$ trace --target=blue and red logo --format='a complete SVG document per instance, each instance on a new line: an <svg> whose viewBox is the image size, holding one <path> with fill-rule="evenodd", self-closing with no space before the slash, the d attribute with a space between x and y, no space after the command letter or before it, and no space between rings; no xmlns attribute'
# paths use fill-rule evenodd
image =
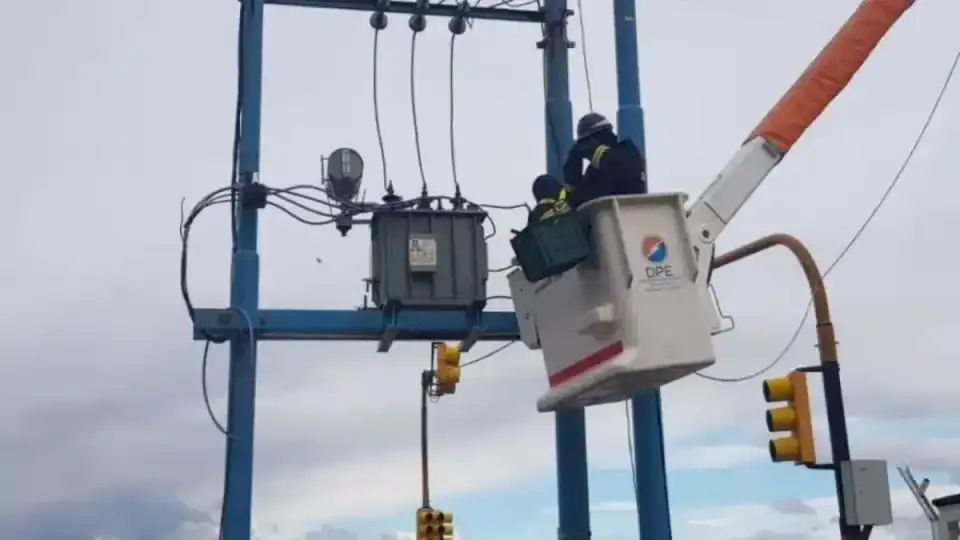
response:
<svg viewBox="0 0 960 540"><path fill-rule="evenodd" d="M658 264L664 262L667 257L667 248L662 237L652 235L644 238L642 244L642 249L644 257L651 263Z"/></svg>

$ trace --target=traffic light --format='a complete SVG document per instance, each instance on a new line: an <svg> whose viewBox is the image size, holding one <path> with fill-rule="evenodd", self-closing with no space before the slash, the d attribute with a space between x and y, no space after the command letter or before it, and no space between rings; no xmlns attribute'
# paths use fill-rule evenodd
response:
<svg viewBox="0 0 960 540"><path fill-rule="evenodd" d="M439 528L439 540L454 540L453 516L448 512L438 512L437 516L440 523Z"/></svg>
<svg viewBox="0 0 960 540"><path fill-rule="evenodd" d="M458 346L441 343L437 345L436 352L437 367L436 374L437 395L454 394L456 386L460 381L460 351Z"/></svg>
<svg viewBox="0 0 960 540"><path fill-rule="evenodd" d="M453 516L449 513L425 507L417 510L417 540L453 540Z"/></svg>
<svg viewBox="0 0 960 540"><path fill-rule="evenodd" d="M789 432L787 436L772 439L769 443L770 458L775 462L793 461L798 464L812 464L816 461L808 387L805 372L794 371L786 377L767 380L763 383L764 400L769 403L787 402L782 406L766 411L766 421L768 430L772 433Z"/></svg>
<svg viewBox="0 0 960 540"><path fill-rule="evenodd" d="M439 529L434 510L430 508L421 508L417 510L417 532L416 536L417 540L438 540Z"/></svg>

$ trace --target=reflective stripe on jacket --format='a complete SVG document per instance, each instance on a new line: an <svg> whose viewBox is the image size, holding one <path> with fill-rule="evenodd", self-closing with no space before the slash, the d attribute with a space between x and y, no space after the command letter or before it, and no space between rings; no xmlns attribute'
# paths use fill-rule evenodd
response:
<svg viewBox="0 0 960 540"><path fill-rule="evenodd" d="M566 189L563 189L556 199L550 198L544 198L538 201L537 206L531 214L532 221L543 220L551 218L569 211L569 205L567 201L568 193Z"/></svg>

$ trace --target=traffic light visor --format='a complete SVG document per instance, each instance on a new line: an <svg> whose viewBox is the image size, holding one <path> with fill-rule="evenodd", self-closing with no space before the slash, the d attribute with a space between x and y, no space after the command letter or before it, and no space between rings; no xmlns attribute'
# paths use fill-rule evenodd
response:
<svg viewBox="0 0 960 540"><path fill-rule="evenodd" d="M444 343L440 343L437 347L437 359L439 364L458 364L460 359L460 350L458 346Z"/></svg>
<svg viewBox="0 0 960 540"><path fill-rule="evenodd" d="M782 438L774 439L769 442L769 451L771 460L775 462L790 461L800 461L802 457L801 446L800 441L794 437L786 437Z"/></svg>
<svg viewBox="0 0 960 540"><path fill-rule="evenodd" d="M788 377L765 380L763 386L763 394L766 402L772 402L792 400L795 392L793 383Z"/></svg>
<svg viewBox="0 0 960 540"><path fill-rule="evenodd" d="M791 407L782 407L774 409L768 410L766 414L766 421L768 430L772 432L784 431L788 431L795 428L798 420L797 411Z"/></svg>

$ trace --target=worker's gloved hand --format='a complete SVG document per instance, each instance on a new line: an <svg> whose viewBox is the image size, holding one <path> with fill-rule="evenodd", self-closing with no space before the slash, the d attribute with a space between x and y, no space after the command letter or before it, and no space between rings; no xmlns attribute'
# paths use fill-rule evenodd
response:
<svg viewBox="0 0 960 540"><path fill-rule="evenodd" d="M589 137L588 138L582 139L575 142L570 151L570 157L576 157L581 160L589 159L591 156L595 147L597 146L597 142L593 138Z"/></svg>
<svg viewBox="0 0 960 540"><path fill-rule="evenodd" d="M576 152L574 147L569 153L563 167L563 171L564 183L571 187L575 188L581 183L583 168L583 157Z"/></svg>

